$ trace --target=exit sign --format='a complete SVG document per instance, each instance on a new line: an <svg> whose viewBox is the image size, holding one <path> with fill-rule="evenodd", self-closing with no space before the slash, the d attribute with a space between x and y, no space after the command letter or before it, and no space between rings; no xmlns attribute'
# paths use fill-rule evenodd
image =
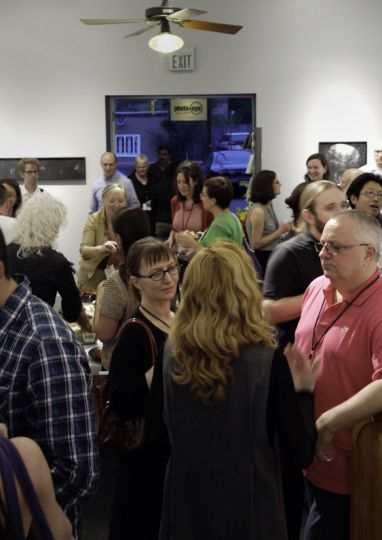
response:
<svg viewBox="0 0 382 540"><path fill-rule="evenodd" d="M194 47L186 45L179 50L174 53L170 54L168 58L169 66L170 71L190 71L194 70Z"/></svg>

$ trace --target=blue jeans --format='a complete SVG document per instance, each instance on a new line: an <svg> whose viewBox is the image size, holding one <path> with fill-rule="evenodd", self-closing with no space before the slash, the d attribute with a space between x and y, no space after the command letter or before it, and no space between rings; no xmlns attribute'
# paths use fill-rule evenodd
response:
<svg viewBox="0 0 382 540"><path fill-rule="evenodd" d="M309 512L305 527L304 536L304 540L350 540L350 496L331 492L318 488L305 480L309 507Z"/></svg>

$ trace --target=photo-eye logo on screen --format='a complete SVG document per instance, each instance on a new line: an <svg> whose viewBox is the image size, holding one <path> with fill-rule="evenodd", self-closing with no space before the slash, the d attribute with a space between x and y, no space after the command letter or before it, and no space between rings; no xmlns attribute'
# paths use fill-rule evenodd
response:
<svg viewBox="0 0 382 540"><path fill-rule="evenodd" d="M193 102L190 106L190 112L195 115L198 115L202 113L203 111L203 105L199 102Z"/></svg>

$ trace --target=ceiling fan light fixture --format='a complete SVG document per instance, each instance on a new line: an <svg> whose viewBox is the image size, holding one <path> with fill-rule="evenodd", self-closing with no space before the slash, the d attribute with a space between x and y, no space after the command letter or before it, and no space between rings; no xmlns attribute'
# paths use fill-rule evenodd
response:
<svg viewBox="0 0 382 540"><path fill-rule="evenodd" d="M176 35L169 32L162 32L155 36L150 39L148 44L150 48L158 52L165 53L169 53L174 52L180 49L185 44L182 38Z"/></svg>

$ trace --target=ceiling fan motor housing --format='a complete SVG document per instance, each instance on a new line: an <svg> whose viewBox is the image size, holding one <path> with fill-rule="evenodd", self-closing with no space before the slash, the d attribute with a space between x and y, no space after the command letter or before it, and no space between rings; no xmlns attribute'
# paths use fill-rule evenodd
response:
<svg viewBox="0 0 382 540"><path fill-rule="evenodd" d="M181 10L183 8L173 7L152 7L147 9L146 8L145 14L147 19L150 20L159 20Z"/></svg>

